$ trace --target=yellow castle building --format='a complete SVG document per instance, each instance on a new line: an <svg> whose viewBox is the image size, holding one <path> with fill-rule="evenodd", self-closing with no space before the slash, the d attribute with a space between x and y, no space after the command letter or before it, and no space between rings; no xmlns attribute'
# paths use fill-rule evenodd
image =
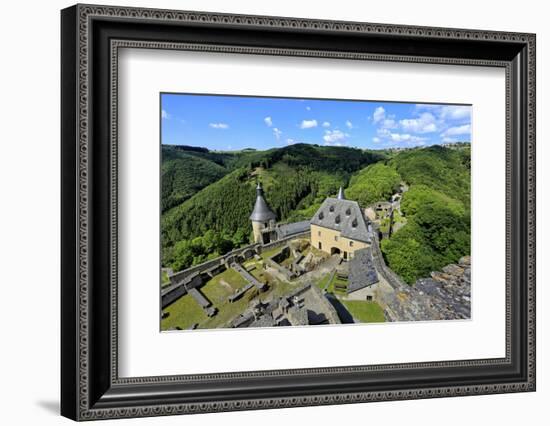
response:
<svg viewBox="0 0 550 426"><path fill-rule="evenodd" d="M311 239L311 245L316 248L331 255L336 254L340 254L343 259L347 260L353 258L354 252L371 246L371 232L360 207L356 201L346 200L344 195L344 191L341 187L336 198L327 198L320 207L310 221Z"/></svg>

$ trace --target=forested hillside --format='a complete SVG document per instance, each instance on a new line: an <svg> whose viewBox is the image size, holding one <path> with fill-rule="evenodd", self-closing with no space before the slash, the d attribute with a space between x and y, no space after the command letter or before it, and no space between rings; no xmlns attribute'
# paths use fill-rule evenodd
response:
<svg viewBox="0 0 550 426"><path fill-rule="evenodd" d="M449 149L437 146L429 148L407 151L398 154L388 162L388 166L395 168L404 182L410 186L408 191L404 194L401 206L402 213L407 217L407 224L388 239L382 241L382 250L389 266L410 284L447 264L455 262L462 256L470 253L470 150L468 145L459 149Z"/></svg>
<svg viewBox="0 0 550 426"><path fill-rule="evenodd" d="M384 158L381 154L352 148L323 147L314 145L296 144L284 148L265 151L246 150L229 154L218 154L205 151L192 151L163 146L163 195L168 194L161 222L163 265L179 270L215 257L250 241L251 229L249 217L255 198L255 185L259 179L264 186L266 199L276 214L279 222L308 219L327 196L334 196L340 186L345 186L354 172ZM200 162L200 172L183 183L184 191L173 184L172 169L176 166L175 161L187 161ZM216 173L224 173L223 176L198 191L200 185L213 178ZM181 171L181 176L189 176L193 172ZM185 201L181 194L190 194ZM175 202L178 196L183 202ZM167 181L165 190L165 175Z"/></svg>

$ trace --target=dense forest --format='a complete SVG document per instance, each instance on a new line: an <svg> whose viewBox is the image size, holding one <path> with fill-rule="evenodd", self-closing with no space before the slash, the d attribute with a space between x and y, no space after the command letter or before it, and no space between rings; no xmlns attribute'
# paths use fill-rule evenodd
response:
<svg viewBox="0 0 550 426"><path fill-rule="evenodd" d="M404 183L410 188L403 196L401 211L407 223L382 244L382 250L389 266L409 284L470 252L470 145L452 149L436 146L397 152L369 151L351 148L296 144L284 148L261 151L250 149L234 152L211 152L204 148L169 146L162 146L162 217L161 221L163 266L168 266L177 271L225 253L250 242L251 228L248 217L254 203L256 182L260 180L264 186L266 199L276 214L279 222L287 222L309 219L327 196L334 196L340 186L345 188L346 197L358 201L363 208L377 201L386 200Z"/></svg>
<svg viewBox="0 0 550 426"><path fill-rule="evenodd" d="M407 219L407 224L388 239L382 241L382 250L389 266L410 284L447 264L455 262L462 256L470 253L470 147L466 146L459 149L449 149L438 146L401 152L389 161L388 165L396 170L404 182L410 186L408 191L404 194L401 206L402 212Z"/></svg>

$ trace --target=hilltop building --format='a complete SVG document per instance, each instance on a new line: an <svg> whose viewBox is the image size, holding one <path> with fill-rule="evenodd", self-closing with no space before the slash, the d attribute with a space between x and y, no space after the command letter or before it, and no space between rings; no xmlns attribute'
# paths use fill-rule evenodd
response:
<svg viewBox="0 0 550 426"><path fill-rule="evenodd" d="M370 229L357 202L345 199L344 193L342 188L340 188L337 198L327 198L322 204L310 221L311 241L312 246L331 255L338 254L345 260L353 258L355 251L370 247L372 242Z"/></svg>

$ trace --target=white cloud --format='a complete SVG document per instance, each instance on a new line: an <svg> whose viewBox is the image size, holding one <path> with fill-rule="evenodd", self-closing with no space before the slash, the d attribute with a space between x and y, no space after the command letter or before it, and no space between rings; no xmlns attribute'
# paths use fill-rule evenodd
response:
<svg viewBox="0 0 550 426"><path fill-rule="evenodd" d="M346 127L351 130L354 127L351 121L349 120L348 119L345 123Z"/></svg>
<svg viewBox="0 0 550 426"><path fill-rule="evenodd" d="M373 121L376 123L385 118L385 109L382 107L380 106L376 108L373 114Z"/></svg>
<svg viewBox="0 0 550 426"><path fill-rule="evenodd" d="M457 142L456 138L444 137L440 140L444 143L452 143Z"/></svg>
<svg viewBox="0 0 550 426"><path fill-rule="evenodd" d="M226 123L219 122L217 123L209 123L209 125L211 128L218 129L224 129L224 130L229 128L229 125Z"/></svg>
<svg viewBox="0 0 550 426"><path fill-rule="evenodd" d="M427 138L415 136L409 134L391 133L390 136L391 141L398 143L404 142L411 143L416 143L423 144L427 139Z"/></svg>
<svg viewBox="0 0 550 426"><path fill-rule="evenodd" d="M300 128L303 129L312 128L317 127L318 123L317 124L317 120L313 119L311 120L303 120L300 125Z"/></svg>
<svg viewBox="0 0 550 426"><path fill-rule="evenodd" d="M460 120L470 118L471 110L471 106L458 106L449 105L441 107L440 118L445 119L456 120Z"/></svg>
<svg viewBox="0 0 550 426"><path fill-rule="evenodd" d="M469 119L471 114L471 106L459 105L448 105L426 104L416 104L414 108L418 111L431 111L435 115L441 120L453 120L453 121Z"/></svg>
<svg viewBox="0 0 550 426"><path fill-rule="evenodd" d="M372 141L377 144L381 142L380 138L378 137L373 137Z"/></svg>
<svg viewBox="0 0 550 426"><path fill-rule="evenodd" d="M327 121L325 121L322 123L322 127L326 128L329 127L330 127L331 123Z"/></svg>
<svg viewBox="0 0 550 426"><path fill-rule="evenodd" d="M326 145L332 145L341 146L341 145L349 136L350 135L339 130L325 130L325 135L323 136L323 140L324 140Z"/></svg>
<svg viewBox="0 0 550 426"><path fill-rule="evenodd" d="M280 138L283 132L277 128L273 128L273 133L276 139L279 140L280 140Z"/></svg>
<svg viewBox="0 0 550 426"><path fill-rule="evenodd" d="M311 110L311 107L310 106L306 106L306 110L309 111Z"/></svg>
<svg viewBox="0 0 550 426"><path fill-rule="evenodd" d="M388 129L392 129L397 127L397 125L396 121L392 118L384 118L381 122L381 127L384 128Z"/></svg>
<svg viewBox="0 0 550 426"><path fill-rule="evenodd" d="M417 133L426 133L435 132L437 129L436 120L432 113L427 112L423 112L418 118L404 119L400 120L399 122L404 131L408 132Z"/></svg>
<svg viewBox="0 0 550 426"><path fill-rule="evenodd" d="M272 119L269 115L268 117L265 117L264 120L265 124L269 127L271 127L273 124Z"/></svg>
<svg viewBox="0 0 550 426"><path fill-rule="evenodd" d="M171 117L171 116L166 110L162 109L161 112L161 118L164 119L170 119Z"/></svg>
<svg viewBox="0 0 550 426"><path fill-rule="evenodd" d="M471 125L469 124L465 124L460 126L451 127L444 131L441 135L443 137L462 135L469 135L471 131Z"/></svg>

